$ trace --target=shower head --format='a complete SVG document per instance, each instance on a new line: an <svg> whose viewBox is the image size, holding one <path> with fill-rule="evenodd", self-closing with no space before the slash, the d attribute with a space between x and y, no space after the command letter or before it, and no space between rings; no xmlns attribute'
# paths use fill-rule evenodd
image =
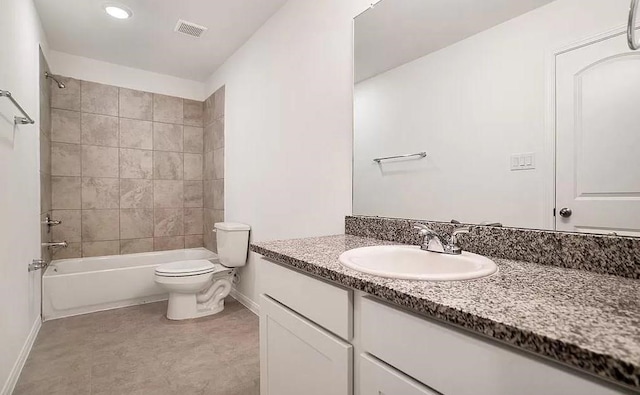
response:
<svg viewBox="0 0 640 395"><path fill-rule="evenodd" d="M66 87L64 83L61 82L48 72L45 72L45 77L48 78L49 78L56 82L58 88L63 89Z"/></svg>

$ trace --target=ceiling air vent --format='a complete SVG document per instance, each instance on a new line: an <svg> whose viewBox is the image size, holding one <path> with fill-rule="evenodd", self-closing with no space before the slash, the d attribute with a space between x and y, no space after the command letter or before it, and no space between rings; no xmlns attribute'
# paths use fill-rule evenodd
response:
<svg viewBox="0 0 640 395"><path fill-rule="evenodd" d="M208 29L208 28L197 24L180 19L177 23L176 27L175 27L174 31L187 35L198 38L202 36Z"/></svg>

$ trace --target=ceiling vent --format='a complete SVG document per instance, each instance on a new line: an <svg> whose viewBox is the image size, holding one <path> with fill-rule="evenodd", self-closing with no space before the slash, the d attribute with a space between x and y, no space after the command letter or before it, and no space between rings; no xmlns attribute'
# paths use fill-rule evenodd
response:
<svg viewBox="0 0 640 395"><path fill-rule="evenodd" d="M208 29L208 28L197 24L180 19L177 24L174 30L176 32L198 38L202 36Z"/></svg>

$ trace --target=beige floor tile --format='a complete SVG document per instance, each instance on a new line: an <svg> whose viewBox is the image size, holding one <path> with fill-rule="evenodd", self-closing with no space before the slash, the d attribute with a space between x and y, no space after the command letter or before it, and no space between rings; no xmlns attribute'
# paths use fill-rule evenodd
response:
<svg viewBox="0 0 640 395"><path fill-rule="evenodd" d="M176 322L165 319L166 301L51 321L44 323L17 385L15 394L167 394L259 395L259 351L258 318L233 299L228 298L225 310L217 315L194 320Z"/></svg>

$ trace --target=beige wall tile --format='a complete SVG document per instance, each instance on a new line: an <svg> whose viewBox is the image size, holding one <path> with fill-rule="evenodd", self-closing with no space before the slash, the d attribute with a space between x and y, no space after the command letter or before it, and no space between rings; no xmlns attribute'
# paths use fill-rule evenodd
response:
<svg viewBox="0 0 640 395"><path fill-rule="evenodd" d="M217 253L215 233L211 230L213 230L215 221L214 216L214 211L210 209L205 208L203 211L203 241L205 248Z"/></svg>
<svg viewBox="0 0 640 395"><path fill-rule="evenodd" d="M39 138L40 158L40 173L51 174L51 142L47 136L41 131L39 134L40 140Z"/></svg>
<svg viewBox="0 0 640 395"><path fill-rule="evenodd" d="M81 107L80 85L80 81L75 79L57 76L55 77L64 83L66 87L63 89L59 89L51 79L50 83L52 84L51 95L51 108L62 109L76 111L80 111Z"/></svg>
<svg viewBox="0 0 640 395"><path fill-rule="evenodd" d="M45 213L50 211L52 206L52 195L51 176L47 174L42 174L41 172L40 177L40 185L41 189L40 198L40 203L41 213Z"/></svg>
<svg viewBox="0 0 640 395"><path fill-rule="evenodd" d="M205 180L203 183L203 204L204 208L213 209L214 205L213 185L213 181L211 180Z"/></svg>
<svg viewBox="0 0 640 395"><path fill-rule="evenodd" d="M213 149L223 148L225 139L224 132L224 117L216 120L212 123L213 129Z"/></svg>
<svg viewBox="0 0 640 395"><path fill-rule="evenodd" d="M204 109L203 102L188 100L185 99L183 103L184 113L184 125L203 127L203 113Z"/></svg>
<svg viewBox="0 0 640 395"><path fill-rule="evenodd" d="M120 88L119 91L119 116L125 118L131 118L141 120L146 120L151 121L153 113L153 96L151 93L128 89Z"/></svg>
<svg viewBox="0 0 640 395"><path fill-rule="evenodd" d="M81 81L81 112L115 116L118 116L118 89L117 87L86 81Z"/></svg>
<svg viewBox="0 0 640 395"><path fill-rule="evenodd" d="M153 152L151 151L134 149L128 149L120 148L119 152L120 178L127 179L127 178L146 179L151 179L153 175Z"/></svg>
<svg viewBox="0 0 640 395"><path fill-rule="evenodd" d="M183 153L153 151L153 178L161 180L183 180Z"/></svg>
<svg viewBox="0 0 640 395"><path fill-rule="evenodd" d="M109 209L107 210L82 210L81 218L82 222L82 238L83 242L88 241L119 240L119 210L115 209Z"/></svg>
<svg viewBox="0 0 640 395"><path fill-rule="evenodd" d="M183 126L179 125L154 122L153 125L153 146L154 150L164 151L183 152Z"/></svg>
<svg viewBox="0 0 640 395"><path fill-rule="evenodd" d="M197 235L203 233L203 208L184 208L184 231L185 235Z"/></svg>
<svg viewBox="0 0 640 395"><path fill-rule="evenodd" d="M75 242L73 243L68 243L68 246L65 248L56 248L51 250L52 254L52 259L65 259L80 258L82 255L82 246L80 242Z"/></svg>
<svg viewBox="0 0 640 395"><path fill-rule="evenodd" d="M184 207L200 208L203 207L203 181L184 181Z"/></svg>
<svg viewBox="0 0 640 395"><path fill-rule="evenodd" d="M214 94L214 100L213 115L214 119L218 119L224 116L225 112L225 86L220 87Z"/></svg>
<svg viewBox="0 0 640 395"><path fill-rule="evenodd" d="M183 125L183 99L164 95L154 94L153 97L153 120L159 122L173 123Z"/></svg>
<svg viewBox="0 0 640 395"><path fill-rule="evenodd" d="M213 219L214 223L223 222L224 222L225 217L224 216L224 210L213 210Z"/></svg>
<svg viewBox="0 0 640 395"><path fill-rule="evenodd" d="M195 153L203 154L203 128L198 127L184 126L184 152Z"/></svg>
<svg viewBox="0 0 640 395"><path fill-rule="evenodd" d="M116 117L94 114L82 113L82 144L91 145L95 145L116 147L119 145L118 118Z"/></svg>
<svg viewBox="0 0 640 395"><path fill-rule="evenodd" d="M197 248L202 247L204 246L203 235L186 235L185 238L185 248Z"/></svg>
<svg viewBox="0 0 640 395"><path fill-rule="evenodd" d="M61 176L81 176L81 146L76 144L56 143L51 143L51 162L52 160L51 169L52 175Z"/></svg>
<svg viewBox="0 0 640 395"><path fill-rule="evenodd" d="M171 250L180 249L184 248L184 243L185 239L184 236L179 236L177 237L158 237L154 238L154 250L157 251Z"/></svg>
<svg viewBox="0 0 640 395"><path fill-rule="evenodd" d="M51 227L51 240L56 242L67 241L68 243L81 241L81 210L53 210L51 214L51 219L62 221L62 224Z"/></svg>
<svg viewBox="0 0 640 395"><path fill-rule="evenodd" d="M198 154L184 153L184 180L202 180L203 174L203 154Z"/></svg>
<svg viewBox="0 0 640 395"><path fill-rule="evenodd" d="M214 94L210 95L205 101L203 105L204 109L203 110L204 126L210 125L214 120L214 109L215 101Z"/></svg>
<svg viewBox="0 0 640 395"><path fill-rule="evenodd" d="M51 109L51 140L55 142L74 143L79 144L81 140L81 112L57 109Z"/></svg>
<svg viewBox="0 0 640 395"><path fill-rule="evenodd" d="M124 209L127 208L153 208L153 180L135 179L120 179L120 207Z"/></svg>
<svg viewBox="0 0 640 395"><path fill-rule="evenodd" d="M215 125L213 123L208 125L203 129L203 152L206 153L212 152L214 149L214 129Z"/></svg>
<svg viewBox="0 0 640 395"><path fill-rule="evenodd" d="M154 207L159 208L180 208L184 206L183 181L163 180L154 180L154 190L153 194L154 202Z"/></svg>
<svg viewBox="0 0 640 395"><path fill-rule="evenodd" d="M224 179L219 180L215 180L212 182L213 198L213 208L217 210L224 210Z"/></svg>
<svg viewBox="0 0 640 395"><path fill-rule="evenodd" d="M153 222L154 214L153 209L120 209L120 239L135 239L153 237L154 229L154 220Z"/></svg>
<svg viewBox="0 0 640 395"><path fill-rule="evenodd" d="M154 237L179 236L184 235L184 214L182 208L178 208L174 209L154 209Z"/></svg>
<svg viewBox="0 0 640 395"><path fill-rule="evenodd" d="M117 178L119 175L118 160L118 148L97 146L83 145L82 148L82 177L89 177Z"/></svg>
<svg viewBox="0 0 640 395"><path fill-rule="evenodd" d="M153 147L153 122L147 121L120 118L119 122L120 124L119 131L120 143L120 147L129 148L146 149L151 150Z"/></svg>
<svg viewBox="0 0 640 395"><path fill-rule="evenodd" d="M214 155L213 160L214 163L213 176L214 179L224 179L224 148L221 148L214 151Z"/></svg>
<svg viewBox="0 0 640 395"><path fill-rule="evenodd" d="M119 192L119 180L116 178L90 178L84 177L82 180L82 209L104 209L119 208L120 193Z"/></svg>
<svg viewBox="0 0 640 395"><path fill-rule="evenodd" d="M120 254L127 254L148 252L153 251L153 238L147 238L143 239L120 240Z"/></svg>
<svg viewBox="0 0 640 395"><path fill-rule="evenodd" d="M81 177L67 177L53 176L51 179L51 205L52 209L81 209Z"/></svg>
<svg viewBox="0 0 640 395"><path fill-rule="evenodd" d="M85 242L82 243L82 253L84 257L86 257L116 255L120 255L119 241L116 240L112 241L107 241Z"/></svg>
<svg viewBox="0 0 640 395"><path fill-rule="evenodd" d="M208 180L213 180L214 178L214 151L209 151L204 154L203 159L204 163L203 164L203 179Z"/></svg>

